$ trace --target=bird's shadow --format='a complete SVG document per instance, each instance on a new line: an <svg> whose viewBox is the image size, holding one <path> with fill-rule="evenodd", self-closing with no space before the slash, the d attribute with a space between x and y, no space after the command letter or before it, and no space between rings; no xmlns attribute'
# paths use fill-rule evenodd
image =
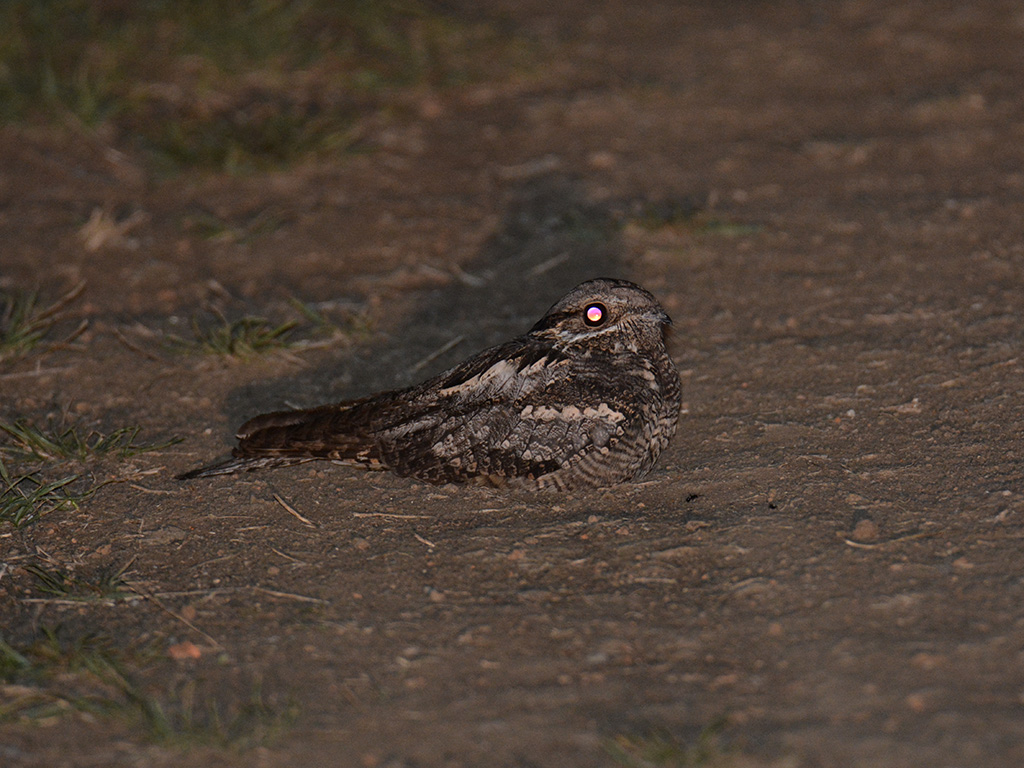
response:
<svg viewBox="0 0 1024 768"><path fill-rule="evenodd" d="M442 287L423 291L403 323L385 339L364 345L352 352L320 361L315 369L305 368L285 376L249 383L230 391L223 410L231 423L238 424L259 413L294 407L310 407L416 383L489 346L526 332L556 300L578 283L594 277L622 277L620 224L628 203L610 202L599 204L586 200L582 182L562 175L551 175L525 182L513 193L499 230L485 244L476 258L462 268L465 274Z"/></svg>

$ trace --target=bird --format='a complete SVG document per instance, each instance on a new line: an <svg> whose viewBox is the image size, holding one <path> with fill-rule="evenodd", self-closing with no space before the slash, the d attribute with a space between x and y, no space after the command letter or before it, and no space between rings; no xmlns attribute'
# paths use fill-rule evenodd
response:
<svg viewBox="0 0 1024 768"><path fill-rule="evenodd" d="M671 320L655 297L637 284L621 279L597 278L579 284L557 301L527 333L482 351L420 384L314 408L278 411L253 417L239 428L231 460L185 472L177 478L187 480L321 460L389 471L432 484L465 483L561 490L611 486L640 479L650 471L676 430L681 404L681 379L665 345Z"/></svg>

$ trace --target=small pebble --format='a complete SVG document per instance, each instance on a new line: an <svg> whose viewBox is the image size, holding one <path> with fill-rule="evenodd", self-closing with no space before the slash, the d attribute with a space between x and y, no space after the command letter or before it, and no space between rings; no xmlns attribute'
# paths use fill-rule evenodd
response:
<svg viewBox="0 0 1024 768"><path fill-rule="evenodd" d="M865 518L858 521L853 530L852 538L857 541L864 542L872 542L877 540L880 532L877 525L870 519Z"/></svg>
<svg viewBox="0 0 1024 768"><path fill-rule="evenodd" d="M167 650L167 655L171 658L178 661L192 659L192 660L199 659L202 654L201 649L189 640L169 646Z"/></svg>

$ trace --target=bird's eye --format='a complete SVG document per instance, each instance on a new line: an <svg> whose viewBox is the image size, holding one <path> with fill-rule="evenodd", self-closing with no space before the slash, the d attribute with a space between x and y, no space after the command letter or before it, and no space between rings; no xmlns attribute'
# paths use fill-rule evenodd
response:
<svg viewBox="0 0 1024 768"><path fill-rule="evenodd" d="M586 306L584 313L584 321L587 326L592 327L597 327L603 324L607 318L607 311L604 305L597 303L593 303Z"/></svg>

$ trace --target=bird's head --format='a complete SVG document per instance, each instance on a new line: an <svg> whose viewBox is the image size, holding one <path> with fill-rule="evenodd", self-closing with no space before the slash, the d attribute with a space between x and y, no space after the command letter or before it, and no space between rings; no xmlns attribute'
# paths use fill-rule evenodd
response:
<svg viewBox="0 0 1024 768"><path fill-rule="evenodd" d="M577 353L591 351L621 352L626 351L637 353L654 350L664 345L664 333L671 320L651 293L632 282L616 279L600 278L581 283L555 303L530 331L531 335L546 340L563 351Z"/></svg>

